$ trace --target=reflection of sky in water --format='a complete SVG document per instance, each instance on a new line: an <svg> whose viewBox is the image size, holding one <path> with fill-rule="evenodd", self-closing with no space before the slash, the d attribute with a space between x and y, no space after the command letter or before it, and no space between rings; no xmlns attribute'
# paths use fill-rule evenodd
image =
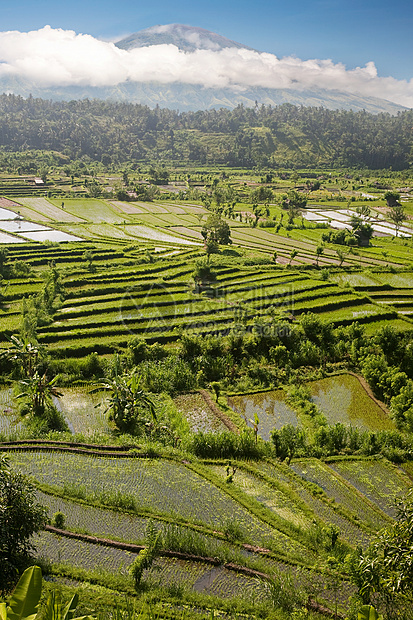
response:
<svg viewBox="0 0 413 620"><path fill-rule="evenodd" d="M85 435L90 435L101 432L109 432L106 397L104 393L91 394L86 390L67 388L62 388L58 390L63 394L60 398L54 398L53 401L58 410L61 411L69 428L72 433L81 433Z"/></svg>
<svg viewBox="0 0 413 620"><path fill-rule="evenodd" d="M0 209L0 220L12 220L18 217L16 213L7 209L1 208Z"/></svg>
<svg viewBox="0 0 413 620"><path fill-rule="evenodd" d="M13 397L13 393L11 388L5 388L0 390L0 432L6 433L19 431L22 427L22 422L16 411L15 405Z"/></svg>
<svg viewBox="0 0 413 620"><path fill-rule="evenodd" d="M312 396L312 400L321 411L326 415L329 424L333 424L340 422L357 426L364 427L362 421L355 418L351 419L352 390L338 382L329 383L323 388L320 386Z"/></svg>
<svg viewBox="0 0 413 620"><path fill-rule="evenodd" d="M49 230L47 231L25 232L24 235L25 237L34 241L49 241L53 242L74 241L83 241L83 239L73 235L61 231L55 230Z"/></svg>
<svg viewBox="0 0 413 620"><path fill-rule="evenodd" d="M252 427L255 413L258 415L259 422L258 429L258 433L261 438L269 441L271 430L278 429L287 424L299 425L296 413L284 402L285 394L279 390L255 394L251 394L242 396L233 396L228 399L228 404L247 421L248 426Z"/></svg>
<svg viewBox="0 0 413 620"><path fill-rule="evenodd" d="M13 243L23 243L26 241L22 238L18 237L14 237L6 233L2 232L0 232L0 243L10 244Z"/></svg>
<svg viewBox="0 0 413 620"><path fill-rule="evenodd" d="M49 231L50 228L29 221L21 220L14 220L12 221L6 221L0 222L0 228L3 230L16 233L28 231Z"/></svg>

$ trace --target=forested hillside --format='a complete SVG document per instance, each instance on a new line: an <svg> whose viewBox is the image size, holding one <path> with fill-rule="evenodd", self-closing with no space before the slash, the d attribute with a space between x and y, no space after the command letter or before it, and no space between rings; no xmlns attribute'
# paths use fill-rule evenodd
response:
<svg viewBox="0 0 413 620"><path fill-rule="evenodd" d="M132 159L141 161L190 162L248 167L257 165L276 166L333 166L405 169L409 167L413 158L413 110L408 110L393 116L386 114L373 115L366 112L333 111L322 108L297 107L287 104L276 107L263 106L252 109L239 106L233 110L226 109L181 113L176 111L131 104L88 100L65 102L55 102L2 94L0 98L0 145L4 151L35 149L53 150L73 159L86 155L107 164L124 162Z"/></svg>

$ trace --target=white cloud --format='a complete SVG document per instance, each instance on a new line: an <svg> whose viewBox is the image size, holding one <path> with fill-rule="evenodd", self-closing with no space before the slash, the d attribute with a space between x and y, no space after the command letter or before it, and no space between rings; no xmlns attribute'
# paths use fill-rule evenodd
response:
<svg viewBox="0 0 413 620"><path fill-rule="evenodd" d="M227 48L216 51L204 49L189 53L181 51L174 45L159 45L133 49L128 51L119 49L112 42L102 41L91 36L46 26L40 30L23 33L18 31L0 32L0 77L15 76L36 82L38 86L66 86L70 85L113 86L126 81L157 81L162 83L181 82L203 85L207 87L245 87L291 88L299 90L314 88L320 88L386 99L413 108L413 80L400 80L390 77L379 77L374 63L369 61L366 66L348 70L342 63L335 63L331 60L303 60L293 57L278 58L273 54L257 52L249 49ZM167 32L168 26L158 26L153 30Z"/></svg>

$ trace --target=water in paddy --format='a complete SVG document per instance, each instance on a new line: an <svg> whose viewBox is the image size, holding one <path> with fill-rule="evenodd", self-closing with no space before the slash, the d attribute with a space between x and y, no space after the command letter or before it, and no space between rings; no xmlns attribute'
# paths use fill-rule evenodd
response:
<svg viewBox="0 0 413 620"><path fill-rule="evenodd" d="M366 430L391 430L395 428L391 419L368 394L355 376L348 374L343 374L322 379L318 381L307 383L312 395L312 399L325 416L329 424L334 424L339 422Z"/></svg>
<svg viewBox="0 0 413 620"><path fill-rule="evenodd" d="M17 413L12 388L0 388L0 432L6 434L11 432L15 432L21 429L22 423Z"/></svg>
<svg viewBox="0 0 413 620"><path fill-rule="evenodd" d="M105 413L106 406L105 401L105 394L101 393L91 394L89 389L69 388L61 388L62 397L58 399L54 398L54 404L62 413L71 432L87 435L92 435L96 433L104 433L109 431L107 413Z"/></svg>
<svg viewBox="0 0 413 620"><path fill-rule="evenodd" d="M279 429L287 424L298 425L298 419L294 410L285 403L285 394L283 390L270 391L252 394L231 396L228 400L229 406L246 420L248 426L252 427L255 413L259 418L258 433L261 438L265 440L269 440L271 431L275 429Z"/></svg>
<svg viewBox="0 0 413 620"><path fill-rule="evenodd" d="M224 424L213 412L200 394L187 394L178 396L174 400L175 404L179 410L183 412L193 432L221 432L227 430L227 428Z"/></svg>

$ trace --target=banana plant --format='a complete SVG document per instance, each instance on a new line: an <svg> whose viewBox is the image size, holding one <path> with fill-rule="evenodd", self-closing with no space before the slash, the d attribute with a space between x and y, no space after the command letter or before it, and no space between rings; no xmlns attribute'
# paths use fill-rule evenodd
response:
<svg viewBox="0 0 413 620"><path fill-rule="evenodd" d="M12 594L8 605L5 603L0 603L0 620L36 620L39 616L39 604L42 587L42 576L41 569L36 566L32 566L24 571L15 589ZM78 596L76 593L69 602L65 605L61 602L60 594L52 591L47 599L46 606L41 615L43 620L96 620L91 616L83 616L74 618L75 613L78 602Z"/></svg>
<svg viewBox="0 0 413 620"><path fill-rule="evenodd" d="M358 613L358 620L383 620L383 616L379 615L375 608L371 605L363 605L360 609Z"/></svg>
<svg viewBox="0 0 413 620"><path fill-rule="evenodd" d="M52 591L49 595L44 612L42 615L42 619L47 620L96 620L91 616L86 616L74 617L78 601L78 594L75 594L69 602L65 606L62 602L59 592Z"/></svg>
<svg viewBox="0 0 413 620"><path fill-rule="evenodd" d="M42 577L41 568L34 566L25 570L14 590L9 602L8 606L4 603L0 603L0 620L34 620L37 615L42 586Z"/></svg>

